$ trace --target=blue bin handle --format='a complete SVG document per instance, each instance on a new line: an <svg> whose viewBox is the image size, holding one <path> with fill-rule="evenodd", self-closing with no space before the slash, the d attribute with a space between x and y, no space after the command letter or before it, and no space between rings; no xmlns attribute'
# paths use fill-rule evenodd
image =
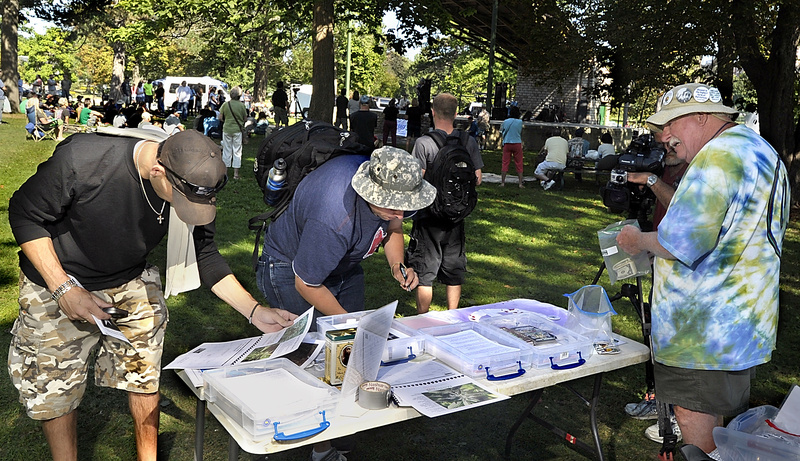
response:
<svg viewBox="0 0 800 461"><path fill-rule="evenodd" d="M275 441L282 442L293 441L303 439L320 433L329 427L330 423L325 418L325 412L324 410L320 412L322 414L323 420L318 427L292 434L287 435L278 431L278 426L280 422L273 423L275 432L274 439Z"/></svg>
<svg viewBox="0 0 800 461"><path fill-rule="evenodd" d="M581 352L578 351L579 360L574 363L566 365L556 365L553 361L553 357L550 357L551 368L555 370L563 370L575 368L580 366L586 363L586 360L582 358Z"/></svg>
<svg viewBox="0 0 800 461"><path fill-rule="evenodd" d="M520 376L524 374L525 372L521 365L521 361L517 361L519 368L517 372L506 375L500 376L495 376L489 373L490 368L488 367L485 368L487 376L487 380L492 381L498 381L512 379Z"/></svg>
<svg viewBox="0 0 800 461"><path fill-rule="evenodd" d="M380 366L390 366L405 363L416 358L417 357L413 352L413 346L408 347L409 351L409 355L405 358L399 359L394 361L386 362L381 361Z"/></svg>

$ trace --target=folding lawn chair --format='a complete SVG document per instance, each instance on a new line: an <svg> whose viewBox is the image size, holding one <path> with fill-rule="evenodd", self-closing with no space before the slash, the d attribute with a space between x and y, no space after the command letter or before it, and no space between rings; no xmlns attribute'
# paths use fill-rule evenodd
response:
<svg viewBox="0 0 800 461"><path fill-rule="evenodd" d="M46 139L55 141L57 136L57 128L58 124L55 120L49 123L38 123L34 126L31 122L26 125L26 129L31 137L37 142Z"/></svg>

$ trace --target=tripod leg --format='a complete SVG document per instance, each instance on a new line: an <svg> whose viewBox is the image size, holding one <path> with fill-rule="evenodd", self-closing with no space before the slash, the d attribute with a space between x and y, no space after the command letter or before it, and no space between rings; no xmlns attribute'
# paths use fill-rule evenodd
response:
<svg viewBox="0 0 800 461"><path fill-rule="evenodd" d="M591 284L595 286L598 282L602 274L606 267L605 261L603 261L603 262L600 266L598 271L594 279Z"/></svg>

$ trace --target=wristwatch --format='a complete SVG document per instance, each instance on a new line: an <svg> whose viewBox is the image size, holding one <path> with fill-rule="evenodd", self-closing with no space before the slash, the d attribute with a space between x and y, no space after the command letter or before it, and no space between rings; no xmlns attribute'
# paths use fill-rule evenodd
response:
<svg viewBox="0 0 800 461"><path fill-rule="evenodd" d="M72 288L81 285L77 281L70 277L67 281L62 284L53 292L51 296L54 302L58 302L61 297L68 291Z"/></svg>
<svg viewBox="0 0 800 461"><path fill-rule="evenodd" d="M654 174L651 174L647 179L646 184L648 187L652 187L658 180L658 176Z"/></svg>

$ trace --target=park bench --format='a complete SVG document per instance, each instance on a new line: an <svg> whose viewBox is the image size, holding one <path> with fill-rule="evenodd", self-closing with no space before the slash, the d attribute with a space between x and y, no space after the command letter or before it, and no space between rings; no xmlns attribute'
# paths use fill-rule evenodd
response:
<svg viewBox="0 0 800 461"><path fill-rule="evenodd" d="M607 181L610 176L610 170L600 170L596 169L597 161L592 159L572 157L574 158L568 158L565 170L549 170L546 175L557 182L551 190L562 190L564 186L564 175L571 174L581 183L584 174L593 175L597 184L600 184Z"/></svg>

